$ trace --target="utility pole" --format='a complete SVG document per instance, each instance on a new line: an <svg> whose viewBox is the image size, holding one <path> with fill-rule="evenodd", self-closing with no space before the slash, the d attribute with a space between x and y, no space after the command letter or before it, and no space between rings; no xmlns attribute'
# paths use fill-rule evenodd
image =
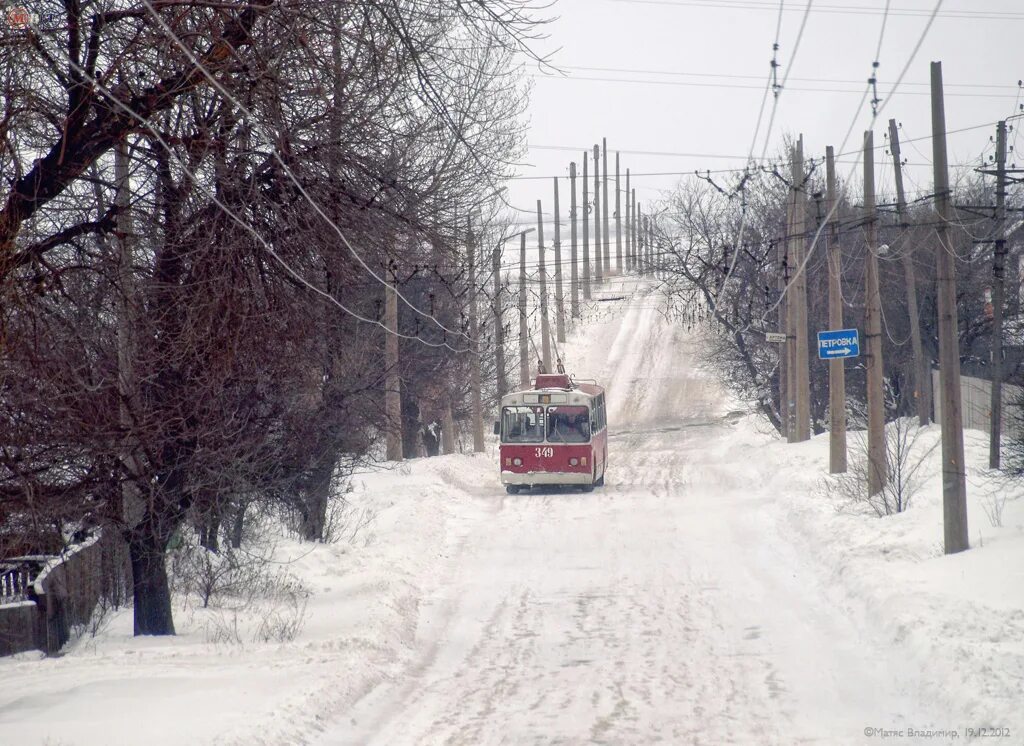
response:
<svg viewBox="0 0 1024 746"><path fill-rule="evenodd" d="M555 272L556 342L565 343L565 325L562 265L559 197L558 178L554 177L554 250Z"/></svg>
<svg viewBox="0 0 1024 746"><path fill-rule="evenodd" d="M635 191L635 187L630 191L631 213L632 217L631 226L631 236L633 268L635 272L640 273L639 260L638 235L638 206Z"/></svg>
<svg viewBox="0 0 1024 746"><path fill-rule="evenodd" d="M784 238L778 242L777 255L779 270L777 285L779 293L777 308L777 329L786 335L786 341L779 352L778 381L779 393L778 406L781 434L789 442L791 430L789 398L791 389L789 379L789 354L793 343L789 336L788 317L788 300L784 295L788 282L788 237ZM791 205L787 203L785 229L787 237L790 229Z"/></svg>
<svg viewBox="0 0 1024 746"><path fill-rule="evenodd" d="M796 310L795 295L792 285L793 274L797 265L794 260L794 235L796 195L794 188L789 188L788 195L786 233L785 232L786 256L785 273L786 283L783 289L786 308L786 368L787 378L786 389L788 397L786 404L787 432L787 443L797 442L796 410L797 385L796 372L797 368L796 353ZM794 157L791 150L791 162Z"/></svg>
<svg viewBox="0 0 1024 746"><path fill-rule="evenodd" d="M537 200L538 261L538 267L540 286L540 308L542 347L541 353L545 370L551 371L550 330L549 323L544 240L542 210L542 200Z"/></svg>
<svg viewBox="0 0 1024 746"><path fill-rule="evenodd" d="M829 273L829 329L834 330L844 329L841 283L841 250L839 238L838 199L833 146L827 146L826 151L826 213L829 217L828 263ZM847 441L846 428L845 361L841 358L829 360L830 428L830 473L845 473L847 469Z"/></svg>
<svg viewBox="0 0 1024 746"><path fill-rule="evenodd" d="M931 418L931 371L930 366L924 355L916 290L916 274L913 262L914 249L909 240L909 233L907 229L907 208L904 189L898 127L895 119L889 119L890 151L893 159L897 197L897 213L900 225L900 252L904 275L914 361L914 388L919 424L922 428L927 425Z"/></svg>
<svg viewBox="0 0 1024 746"><path fill-rule="evenodd" d="M571 290L570 313L572 319L580 319L577 237L577 220L578 216L576 194L576 165L574 161L570 165L570 182L571 186L570 193L571 239L570 256L571 260L570 273L570 286Z"/></svg>
<svg viewBox="0 0 1024 746"><path fill-rule="evenodd" d="M599 284L603 283L604 269L602 262L601 237L602 233L600 204L601 200L600 181L600 146L594 144L593 151L594 175L594 209L595 214L594 225L595 269L595 283Z"/></svg>
<svg viewBox="0 0 1024 746"><path fill-rule="evenodd" d="M632 261L632 249L631 232L632 218L630 194L630 169L626 168L626 209L625 218L626 244L625 255L626 253L625 266L627 271L632 270L633 266Z"/></svg>
<svg viewBox="0 0 1024 746"><path fill-rule="evenodd" d="M1003 331L1006 243L1006 230L1005 226L1006 210L1005 202L1008 186L1006 165L1007 149L1007 125L1005 120L998 122L996 141L996 175L997 179L995 221L996 236L994 250L992 301L993 307L992 350L991 368L992 372L990 410L991 410L989 463L990 469L999 469L1001 460L1002 383L1003 375Z"/></svg>
<svg viewBox="0 0 1024 746"><path fill-rule="evenodd" d="M606 276L611 274L610 256L609 207L609 180L607 146L606 138L602 138L603 187L603 269Z"/></svg>
<svg viewBox="0 0 1024 746"><path fill-rule="evenodd" d="M938 216L936 231L936 249L939 356L939 394L941 402L944 550L947 555L969 549L966 497L966 482L961 404L961 390L954 250L950 241L947 227L952 219L951 198L949 186L942 74L941 62L932 62L930 68L935 203Z"/></svg>
<svg viewBox="0 0 1024 746"><path fill-rule="evenodd" d="M794 199L793 261L796 274L792 289L795 307L795 319L796 409L796 441L802 442L810 439L810 401L807 290L806 272L804 266L806 207L803 156L803 140L801 134L795 147L792 168Z"/></svg>
<svg viewBox="0 0 1024 746"><path fill-rule="evenodd" d="M501 275L502 242L498 242L494 248L492 255L492 271L494 283L493 301L496 393L498 401L507 393L508 389L506 378L505 353L504 349L505 339L505 332L503 322L504 311L502 297L503 287Z"/></svg>
<svg viewBox="0 0 1024 746"><path fill-rule="evenodd" d="M642 206L635 202L634 205L636 238L637 246L637 253L639 273L642 277L646 272L646 268L644 250L644 217L642 213Z"/></svg>
<svg viewBox="0 0 1024 746"><path fill-rule="evenodd" d="M472 229L471 221L467 217L467 251L468 255L470 292L469 303L469 321L471 380L472 392L471 399L474 452L484 452L484 441L482 411L482 382L477 290L477 262L476 237Z"/></svg>
<svg viewBox="0 0 1024 746"><path fill-rule="evenodd" d="M589 155L585 150L583 155L582 190L582 219L583 245L583 262L582 266L583 278L583 296L585 300L591 300L591 282L589 240L589 213L590 207L588 189L589 189L588 166Z"/></svg>
<svg viewBox="0 0 1024 746"><path fill-rule="evenodd" d="M403 456L401 432L402 424L399 371L399 357L397 283L394 260L390 260L387 269L388 282L385 289L385 412L387 421L386 442L386 458L390 461L401 461Z"/></svg>
<svg viewBox="0 0 1024 746"><path fill-rule="evenodd" d="M884 384L884 363L882 353L881 307L877 253L878 249L874 183L874 161L873 132L869 130L864 133L864 208L866 243L865 322L867 398L868 418L868 492L870 497L880 492L889 478L885 437Z"/></svg>
<svg viewBox="0 0 1024 746"><path fill-rule="evenodd" d="M621 211L620 170L620 154L616 151L615 162L615 227L616 249L616 269L621 275L623 268L623 264Z"/></svg>
<svg viewBox="0 0 1024 746"><path fill-rule="evenodd" d="M518 301L519 307L519 332L520 384L522 388L528 388L530 380L529 371L528 325L526 278L526 236L528 231L521 232L519 287Z"/></svg>

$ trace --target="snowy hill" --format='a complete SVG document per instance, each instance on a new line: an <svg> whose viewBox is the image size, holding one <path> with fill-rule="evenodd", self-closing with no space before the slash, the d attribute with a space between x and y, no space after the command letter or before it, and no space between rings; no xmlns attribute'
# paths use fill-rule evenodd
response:
<svg viewBox="0 0 1024 746"><path fill-rule="evenodd" d="M344 542L314 546L281 540L276 555L311 591L305 624L292 642L217 641L210 636L212 612L193 608L182 616L178 638L132 638L130 614L121 613L95 638L84 638L59 659L0 659L0 742L16 744L205 744L778 743L858 744L878 741L871 729L908 730L899 743L943 743L970 740L967 728L1008 728L1014 744L1024 730L1019 687L1024 675L1024 508L1021 491L982 470L986 454L981 434L968 433L971 552L943 557L937 450L925 461L921 490L907 512L881 519L844 507L823 488L828 436L787 446L753 416L744 416L699 365L698 341L664 319L644 286L623 278L611 293L627 299L600 304L562 352L570 371L608 386L610 434L608 486L589 494L558 492L505 496L491 456L453 456L419 460L358 478L351 503L373 519ZM990 525L985 509L1004 496L1002 527ZM935 426L920 435L924 449L939 436Z"/></svg>

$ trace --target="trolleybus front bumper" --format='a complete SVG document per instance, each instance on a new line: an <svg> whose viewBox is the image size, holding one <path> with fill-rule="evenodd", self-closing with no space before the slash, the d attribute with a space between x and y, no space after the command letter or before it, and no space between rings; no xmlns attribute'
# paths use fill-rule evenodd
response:
<svg viewBox="0 0 1024 746"><path fill-rule="evenodd" d="M501 471L501 483L508 485L531 486L548 485L585 485L593 483L592 475L588 472L523 472Z"/></svg>

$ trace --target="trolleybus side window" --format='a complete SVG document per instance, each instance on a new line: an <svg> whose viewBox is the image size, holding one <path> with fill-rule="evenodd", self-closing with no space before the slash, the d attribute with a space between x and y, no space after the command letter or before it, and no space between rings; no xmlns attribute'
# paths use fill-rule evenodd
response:
<svg viewBox="0 0 1024 746"><path fill-rule="evenodd" d="M587 406L550 406L547 411L548 420L547 433L547 442L558 443L584 443L590 441L590 423Z"/></svg>
<svg viewBox="0 0 1024 746"><path fill-rule="evenodd" d="M509 443L535 443L544 441L545 427L545 417L544 408L540 406L527 406L519 405L502 408L502 421L501 428L502 442Z"/></svg>
<svg viewBox="0 0 1024 746"><path fill-rule="evenodd" d="M605 406L604 395L602 394L595 398L592 413L592 429L595 433L604 429L606 425L605 416Z"/></svg>

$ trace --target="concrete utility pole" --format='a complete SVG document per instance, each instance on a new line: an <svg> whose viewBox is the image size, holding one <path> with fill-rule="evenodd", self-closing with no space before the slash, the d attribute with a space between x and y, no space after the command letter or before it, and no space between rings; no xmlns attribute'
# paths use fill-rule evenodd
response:
<svg viewBox="0 0 1024 746"><path fill-rule="evenodd" d="M955 268L955 258L947 227L952 219L951 197L949 185L942 74L941 62L932 62L930 71L933 139L933 157L935 202L938 219L936 229L936 249L939 356L939 392L941 407L944 542L945 554L956 553L969 548L966 496L966 483L961 403L961 391Z"/></svg>
<svg viewBox="0 0 1024 746"><path fill-rule="evenodd" d="M784 238L778 242L777 253L779 272L777 284L779 295L777 306L777 329L786 335L786 341L779 352L778 381L779 394L778 399L778 406L781 434L789 443L791 430L790 401L789 358L793 342L789 337L788 314L788 301L784 296L788 282L788 239ZM791 226L791 204L787 203L786 228L787 237Z"/></svg>
<svg viewBox="0 0 1024 746"><path fill-rule="evenodd" d="M494 286L493 301L496 394L499 401L508 391L506 376L505 351L504 352L505 334L503 322L504 311L503 306L503 284L501 278L502 243L500 241L494 248L492 255L492 270Z"/></svg>
<svg viewBox="0 0 1024 746"><path fill-rule="evenodd" d="M604 269L603 264L601 242L602 231L600 201L601 203L600 178L600 146L594 145L593 152L594 174L594 211L595 215L594 222L595 283L599 284L603 283Z"/></svg>
<svg viewBox="0 0 1024 746"><path fill-rule="evenodd" d="M914 390L919 423L921 427L927 426L931 418L931 371L929 362L925 359L921 335L916 286L916 275L913 263L913 247L909 241L909 233L906 222L907 216L898 128L895 119L889 119L890 152L893 158L897 199L897 212L900 225L900 254L904 275L914 361Z"/></svg>
<svg viewBox="0 0 1024 746"><path fill-rule="evenodd" d="M630 211L633 219L630 223L630 242L633 246L633 271L640 274L639 250L637 246L637 224L638 220L637 211L637 190L635 188L630 190L630 203L633 207Z"/></svg>
<svg viewBox="0 0 1024 746"><path fill-rule="evenodd" d="M606 276L611 274L610 256L609 207L609 198L608 194L609 186L609 180L607 146L606 138L602 138L603 187L603 269Z"/></svg>
<svg viewBox="0 0 1024 746"><path fill-rule="evenodd" d="M576 165L574 161L570 165L570 215L571 219L570 280L571 297L570 302L570 314L572 319L580 319L579 296L579 284L577 238L577 224L578 212L576 193Z"/></svg>
<svg viewBox="0 0 1024 746"><path fill-rule="evenodd" d="M644 225L644 217L642 213L642 207L640 203L634 202L635 223L637 250L637 256L640 276L646 274L646 267L644 251L644 233L643 229Z"/></svg>
<svg viewBox="0 0 1024 746"><path fill-rule="evenodd" d="M387 277L388 283L385 289L385 412L387 421L386 442L386 458L390 461L401 461L403 456L401 430L402 426L399 370L398 309L395 266L393 259L387 266Z"/></svg>
<svg viewBox="0 0 1024 746"><path fill-rule="evenodd" d="M526 278L526 236L529 231L521 232L519 288L518 300L519 310L519 346L520 368L520 384L522 388L528 388L530 380L529 369L528 324Z"/></svg>
<svg viewBox="0 0 1024 746"><path fill-rule="evenodd" d="M557 176L554 180L554 250L555 272L556 340L559 344L565 342L565 323L562 266L559 196L558 179Z"/></svg>
<svg viewBox="0 0 1024 746"><path fill-rule="evenodd" d="M795 277L792 289L795 307L795 318L796 410L796 440L802 442L810 439L810 399L807 294L807 275L804 267L806 208L806 196L803 156L803 140L801 134L795 147L792 168L794 196L794 207L793 254Z"/></svg>
<svg viewBox="0 0 1024 746"><path fill-rule="evenodd" d="M1006 165L1007 151L1007 125L1004 119L997 126L995 162L997 180L995 221L996 237L994 251L992 299L993 310L992 351L991 369L992 368L989 466L993 469L1000 469L1001 455L1002 389L1003 371L1003 331L1006 243L1006 229L1005 225L1006 211L1005 201L1008 185Z"/></svg>
<svg viewBox="0 0 1024 746"><path fill-rule="evenodd" d="M828 146L826 150L826 180L827 184L826 215L830 215L829 222L828 257L829 279L829 329L834 330L844 329L841 283L841 251L839 235L838 199L833 146ZM830 428L830 473L843 473L847 471L847 454L845 374L845 360L841 358L829 360Z"/></svg>
<svg viewBox="0 0 1024 746"><path fill-rule="evenodd" d="M616 249L616 269L621 275L623 266L621 209L620 170L620 154L616 151L615 162L615 227Z"/></svg>
<svg viewBox="0 0 1024 746"><path fill-rule="evenodd" d="M589 154L585 151L583 155L582 192L582 208L583 254L583 297L587 300L591 299L591 290L590 283L591 279L590 266L589 235L589 211L590 207L588 191L589 187L588 166Z"/></svg>
<svg viewBox="0 0 1024 746"><path fill-rule="evenodd" d="M626 243L625 254L626 254L625 263L626 270L632 270L633 266L632 261L632 249L631 230L632 218L630 194L630 169L626 168L626 188L625 192L626 196L625 229L626 234L625 239Z"/></svg>
<svg viewBox="0 0 1024 746"><path fill-rule="evenodd" d="M474 452L484 452L484 440L482 410L482 381L479 333L477 278L477 256L476 237L472 229L471 221L467 218L467 247L470 285L469 314L471 380L472 392L471 399Z"/></svg>
<svg viewBox="0 0 1024 746"><path fill-rule="evenodd" d="M786 306L786 370L787 376L786 389L788 398L786 404L787 432L787 442L792 443L797 442L796 411L797 384L796 375L797 366L796 357L796 310L795 295L791 283L797 266L794 260L794 235L796 194L794 188L789 188L788 195L786 233L786 254L785 273L786 283L783 288L783 299Z"/></svg>
<svg viewBox="0 0 1024 746"><path fill-rule="evenodd" d="M541 353L545 370L551 371L551 352L546 273L542 209L542 200L537 200L538 261L538 268L540 288L540 308L542 347Z"/></svg>
<svg viewBox="0 0 1024 746"><path fill-rule="evenodd" d="M884 384L884 364L882 352L882 329L878 261L877 219L875 205L873 132L869 130L864 133L864 208L866 243L865 317L866 369L868 421L868 495L874 495L881 491L889 476L885 438Z"/></svg>

